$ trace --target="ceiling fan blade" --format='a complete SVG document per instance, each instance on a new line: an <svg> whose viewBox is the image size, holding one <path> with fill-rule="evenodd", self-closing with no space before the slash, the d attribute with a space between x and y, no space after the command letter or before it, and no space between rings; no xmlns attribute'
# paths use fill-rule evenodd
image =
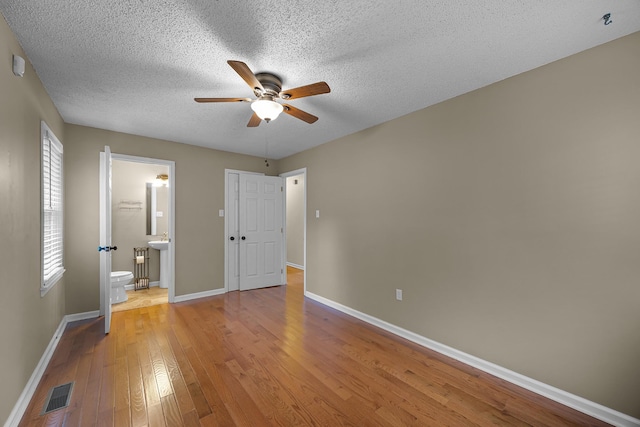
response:
<svg viewBox="0 0 640 427"><path fill-rule="evenodd" d="M253 90L258 89L264 93L264 89L262 85L255 76L249 67L244 63L240 61L228 60L228 64L238 73Z"/></svg>
<svg viewBox="0 0 640 427"><path fill-rule="evenodd" d="M283 99L287 100L311 96L330 92L330 88L326 82L318 82L316 83L292 89L285 90L281 92L279 96Z"/></svg>
<svg viewBox="0 0 640 427"><path fill-rule="evenodd" d="M194 98L195 101L200 103L217 102L251 102L251 98Z"/></svg>
<svg viewBox="0 0 640 427"><path fill-rule="evenodd" d="M312 115L302 110L296 108L287 104L282 104L284 108L283 112L304 121L311 124L317 121L318 117Z"/></svg>
<svg viewBox="0 0 640 427"><path fill-rule="evenodd" d="M261 120L259 116L254 112L247 125L247 127L258 127L261 122Z"/></svg>

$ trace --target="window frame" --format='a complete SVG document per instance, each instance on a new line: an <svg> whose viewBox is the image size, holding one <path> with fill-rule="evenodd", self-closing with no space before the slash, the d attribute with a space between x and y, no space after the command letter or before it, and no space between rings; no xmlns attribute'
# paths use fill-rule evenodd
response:
<svg viewBox="0 0 640 427"><path fill-rule="evenodd" d="M41 155L40 167L41 171L41 195L40 200L41 206L41 298L62 278L65 271L64 262L64 153L62 144L43 120L41 126L41 139L40 143ZM52 244L47 239L47 224L55 224L59 241L55 246L52 256L54 264L49 272L45 267L52 260L44 258L47 246ZM52 176L52 171L58 171L59 176ZM52 169L52 160L57 162L56 167ZM57 180L57 184L52 189L52 184ZM51 208L52 201L55 203L55 207Z"/></svg>

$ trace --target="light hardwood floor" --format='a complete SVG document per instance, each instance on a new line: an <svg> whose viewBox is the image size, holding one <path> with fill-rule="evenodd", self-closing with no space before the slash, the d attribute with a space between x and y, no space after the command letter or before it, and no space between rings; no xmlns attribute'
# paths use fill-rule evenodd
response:
<svg viewBox="0 0 640 427"><path fill-rule="evenodd" d="M290 269L289 285L244 292L236 292L172 305L166 304L114 313L111 334L104 336L102 319L76 322L69 325L21 422L22 426L272 426L313 425L392 426L415 425L425 426L516 425L554 426L606 424L383 331L303 297L302 272ZM44 416L40 416L49 388L75 380L70 406Z"/></svg>
<svg viewBox="0 0 640 427"><path fill-rule="evenodd" d="M140 308L154 305L163 304L168 302L168 289L165 289L157 287L151 287L147 289L133 290L127 291L128 300L124 302L112 305L112 312L115 312L129 310L135 308Z"/></svg>

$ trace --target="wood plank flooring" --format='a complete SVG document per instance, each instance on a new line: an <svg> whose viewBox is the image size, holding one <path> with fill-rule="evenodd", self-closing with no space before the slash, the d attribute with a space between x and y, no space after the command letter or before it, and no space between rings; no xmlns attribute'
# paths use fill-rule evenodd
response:
<svg viewBox="0 0 640 427"><path fill-rule="evenodd" d="M532 425L536 426L607 425L599 421L383 331L303 297L301 270L289 269L289 285L245 292L237 292L171 305L165 304L114 313L111 334L103 335L103 319L82 321L69 324L20 425L29 426L282 426L304 425L325 426L441 426ZM49 388L75 380L70 406L44 416L40 416Z"/></svg>
<svg viewBox="0 0 640 427"><path fill-rule="evenodd" d="M129 310L135 308L140 308L154 305L163 304L168 302L168 289L155 286L147 289L125 291L127 292L128 300L122 303L112 304L112 312L115 312Z"/></svg>

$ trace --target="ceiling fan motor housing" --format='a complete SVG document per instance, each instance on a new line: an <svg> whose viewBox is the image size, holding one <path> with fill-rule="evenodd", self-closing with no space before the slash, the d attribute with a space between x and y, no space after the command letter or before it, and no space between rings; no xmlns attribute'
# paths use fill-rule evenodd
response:
<svg viewBox="0 0 640 427"><path fill-rule="evenodd" d="M266 94L275 97L281 92L282 88L282 82L280 78L270 73L259 73L255 75L256 79L260 82L264 89L264 93L258 88L254 88L255 95L259 97Z"/></svg>

